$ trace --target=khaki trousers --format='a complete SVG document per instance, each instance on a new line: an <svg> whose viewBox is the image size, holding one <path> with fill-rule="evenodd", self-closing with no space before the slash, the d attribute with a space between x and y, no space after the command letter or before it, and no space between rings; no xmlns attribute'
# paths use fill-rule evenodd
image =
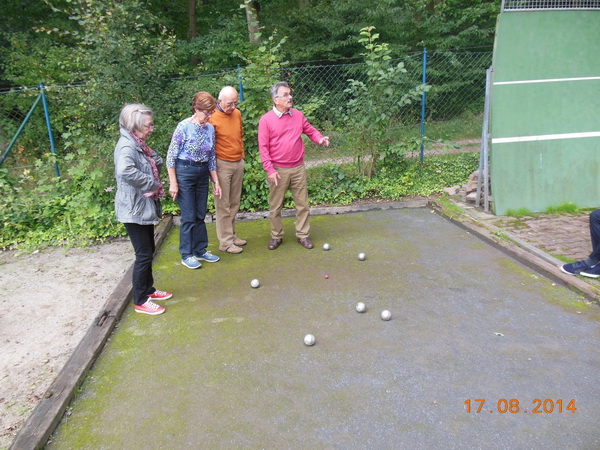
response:
<svg viewBox="0 0 600 450"><path fill-rule="evenodd" d="M307 181L305 166L302 164L292 168L274 167L280 177L276 186L270 182L270 196L269 200L270 208L271 239L282 239L284 233L281 212L283 205L285 194L289 188L292 193L296 209L296 218L295 225L297 238L307 238L310 232Z"/></svg>
<svg viewBox="0 0 600 450"><path fill-rule="evenodd" d="M236 215L239 211L244 171L244 159L234 162L217 159L217 174L222 192L221 200L215 196L216 224L216 229L217 237L220 243L220 247L226 248L233 244L234 239L236 238L235 223Z"/></svg>

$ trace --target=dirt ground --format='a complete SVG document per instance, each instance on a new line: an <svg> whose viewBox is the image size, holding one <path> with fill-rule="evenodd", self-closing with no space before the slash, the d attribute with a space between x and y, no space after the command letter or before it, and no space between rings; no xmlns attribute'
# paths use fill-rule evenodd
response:
<svg viewBox="0 0 600 450"><path fill-rule="evenodd" d="M19 255L15 252L0 252L0 343L2 350L0 354L0 449L7 449L16 434L78 344L111 293L133 261L133 251L128 240L118 240L110 243L90 247L64 250L55 248L32 253Z"/></svg>

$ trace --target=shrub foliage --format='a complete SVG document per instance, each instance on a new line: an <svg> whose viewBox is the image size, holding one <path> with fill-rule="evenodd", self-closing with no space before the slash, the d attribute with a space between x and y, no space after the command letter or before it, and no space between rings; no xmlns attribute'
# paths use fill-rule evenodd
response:
<svg viewBox="0 0 600 450"><path fill-rule="evenodd" d="M89 80L81 85L74 102L60 105L60 119L53 124L60 156L61 178L56 178L50 168L57 157L45 153L36 146L35 136L25 136L26 144L36 148L35 163L9 168L0 166L0 248L34 249L46 245L81 245L125 234L123 226L115 221L113 209L114 189L113 149L118 136L117 116L124 102L143 102L154 109L157 128L148 144L164 156L175 124L190 114L190 102L196 90L204 90L215 93L224 85L235 85L236 80L229 71L220 78L205 79L200 68L194 77L173 80L166 75L176 73L173 37L166 32L159 34L147 32L156 25L137 2L101 4L111 11L96 11L100 4L87 0L67 2L73 10L69 13L78 22L75 30L65 30L78 44L74 52L68 56L58 50L53 53L65 57L61 68L77 72ZM353 99L342 112L346 120L346 128L331 131L333 135L345 135L344 144L352 148L354 162L344 165L329 163L309 169L309 192L312 205L346 205L356 201L382 199L396 200L411 195L430 195L448 186L465 182L478 163L478 155L463 154L429 158L425 164L404 157L405 150L415 144L390 133L390 126L401 107L409 103L428 87L417 86L405 92L399 90L403 66L389 64L387 45L376 43L378 37L371 27L361 30L361 40L370 69L368 83L351 82L348 92ZM267 90L273 83L289 77L282 48L286 40L274 34L236 56L246 63L241 75L244 79L244 100L240 105L244 120L246 159L241 209L247 211L268 210L268 185L258 152L257 127L259 119L272 106ZM327 100L322 98L304 98L299 106L310 119ZM165 213L178 213L178 205L167 198L163 203ZM146 58L150 48L162 55L159 64ZM122 30L133 26L137 32L124 39ZM168 185L168 177L163 173L164 185ZM290 207L292 203L289 197L285 206Z"/></svg>

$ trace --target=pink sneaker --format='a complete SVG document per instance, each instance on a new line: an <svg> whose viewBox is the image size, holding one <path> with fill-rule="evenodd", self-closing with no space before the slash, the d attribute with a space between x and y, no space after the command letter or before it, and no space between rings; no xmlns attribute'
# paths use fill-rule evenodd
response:
<svg viewBox="0 0 600 450"><path fill-rule="evenodd" d="M169 299L172 297L172 293L167 292L158 290L155 290L155 292L149 295L149 299L154 301L165 300Z"/></svg>
<svg viewBox="0 0 600 450"><path fill-rule="evenodd" d="M165 308L153 302L149 298L144 304L140 305L135 305L135 311L139 313L147 314L152 315L157 315L161 314L165 312Z"/></svg>

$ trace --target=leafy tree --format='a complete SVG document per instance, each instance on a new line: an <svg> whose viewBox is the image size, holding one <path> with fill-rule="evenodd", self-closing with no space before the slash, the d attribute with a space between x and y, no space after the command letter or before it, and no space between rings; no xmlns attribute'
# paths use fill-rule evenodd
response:
<svg viewBox="0 0 600 450"><path fill-rule="evenodd" d="M378 160L392 155L395 148L388 137L388 129L398 120L402 107L411 103L419 98L423 92L430 88L425 85L418 85L406 92L404 90L404 74L407 72L402 61L395 65L391 64L390 50L386 43L377 43L380 34L373 32L375 27L371 26L361 29L359 42L363 44L365 50L363 54L367 69L367 76L366 81L349 79L350 87L344 91L353 96L348 102L345 116L349 133L350 140L356 149L359 166L363 174L371 177L375 172Z"/></svg>
<svg viewBox="0 0 600 450"><path fill-rule="evenodd" d="M425 2L417 0L409 0L400 7L395 20L397 27L402 30L403 40L408 45L410 50L417 50L423 47L440 51L484 47L491 48L493 42L497 15L500 11L500 0L429 0Z"/></svg>
<svg viewBox="0 0 600 450"><path fill-rule="evenodd" d="M182 71L190 72L201 67L206 70L216 70L229 69L243 63L243 59L238 55L250 50L252 45L248 40L245 18L241 11L238 7L231 15L217 15L212 24L214 28L207 33L199 35L191 41L177 40L177 54L178 64ZM188 67L191 55L197 58L197 64Z"/></svg>
<svg viewBox="0 0 600 450"><path fill-rule="evenodd" d="M151 15L147 13L142 2L135 0L124 2L85 0L72 1L73 6L71 16L83 30L76 35L78 43L73 60L73 65L81 80L85 80L84 96L86 108L94 108L97 113L92 126L108 126L116 122L115 112L125 103L142 102L152 104L154 99L160 98L167 76L175 72L175 37Z"/></svg>
<svg viewBox="0 0 600 450"><path fill-rule="evenodd" d="M102 14L101 5L109 5L116 9L139 10L138 23L155 24L146 31L159 40L164 32L157 24L161 24L176 40L178 64L182 68L192 68L199 64L211 69L229 68L240 62L232 56L233 52L243 52L245 43L258 42L261 34L268 35L275 31L289 37L285 50L286 58L291 61L328 60L360 57L361 48L354 36L355 30L376 23L378 31L395 56L427 47L430 51L492 46L496 18L500 7L500 0L381 0L375 3L364 0L216 0L155 0L143 3L143 8L139 8L140 0L123 0L114 4L104 0L89 3L93 10ZM35 34L35 41L48 40L52 45L41 46L46 50L55 45L73 46L73 34L52 32L54 30L68 30L79 25L68 18L70 13L77 15L77 9L82 9L83 0L52 0L52 4L30 0L6 0L3 12L4 25L0 40L0 62L6 70L17 64L28 64L27 59L7 61L8 55L19 48L11 46L14 33L26 33L18 39L32 49L37 43L27 41ZM45 61L60 60L50 55L44 57L42 51L32 51ZM124 34L137 33L137 28L133 27ZM46 31L36 34L34 28ZM44 63L38 59L38 64L44 67Z"/></svg>
<svg viewBox="0 0 600 450"><path fill-rule="evenodd" d="M19 211L12 207L3 212L7 222L13 220L15 224L6 234L16 235L52 228L67 239L75 239L74 233L82 236L99 235L98 230L103 229L114 236L122 227L115 225L111 202L115 194L105 190L114 184L112 155L118 127L117 120L118 114L124 103L142 102L155 107L167 103L163 97L169 76L175 72L174 37L151 16L140 1L114 2L107 0L71 0L64 11L74 23L61 29L38 27L37 32L60 36L67 35L72 43L69 52L66 45L51 47L46 55L41 54L42 45L36 47L30 39L25 42L38 50L37 55L46 57L44 68L59 67L67 82L80 82L80 87L72 89L53 120L55 134L61 149L61 180L51 180L40 169L49 162L46 157L38 159L35 172L21 174L4 172L5 180L1 184L4 198L20 198L21 207ZM36 64L9 73L16 81L35 80ZM28 57L25 46L18 55L21 59Z"/></svg>
<svg viewBox="0 0 600 450"><path fill-rule="evenodd" d="M55 33L60 29L71 29L74 24L69 20L68 15L44 2L29 0L4 0L2 6L0 37L0 89L22 84L36 85L43 81L48 83L61 82L66 78L60 62L65 60L68 53L68 47L74 43L69 33ZM56 0L60 4L64 4L64 0Z"/></svg>
<svg viewBox="0 0 600 450"><path fill-rule="evenodd" d="M374 2L363 0L304 0L300 1L280 0L261 0L261 24L267 31L275 29L290 38L286 50L290 61L331 60L342 58L358 58L362 50L355 38L355 30L374 24L393 55L399 56L407 52L419 51L425 46L431 50L445 50L470 47L492 46L495 27L495 21L500 9L500 0L429 0L424 2L420 0L381 0Z"/></svg>

